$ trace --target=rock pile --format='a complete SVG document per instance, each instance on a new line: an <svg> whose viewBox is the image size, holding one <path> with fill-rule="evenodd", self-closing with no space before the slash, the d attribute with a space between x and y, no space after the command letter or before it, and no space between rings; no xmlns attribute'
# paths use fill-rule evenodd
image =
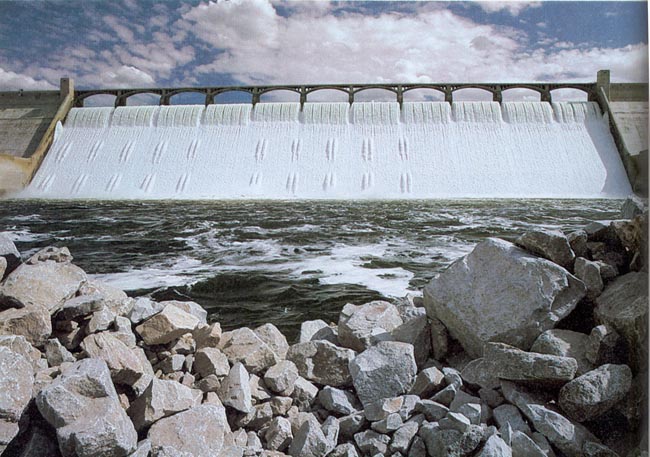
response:
<svg viewBox="0 0 650 457"><path fill-rule="evenodd" d="M422 298L409 296L394 303L382 301L344 306L337 324L313 321L303 323L298 343L291 345L274 325L223 331L218 322L208 323L206 312L197 303L128 298L123 292L88 278L73 262L67 248L46 248L23 263L13 244L0 234L0 268L8 268L0 287L0 453L15 456L262 456L273 457L436 456L526 457L639 456L647 444L644 416L647 399L647 329L648 323L647 212L630 219L591 224L577 233L537 231L524 234L515 243L489 238L430 282Z"/></svg>

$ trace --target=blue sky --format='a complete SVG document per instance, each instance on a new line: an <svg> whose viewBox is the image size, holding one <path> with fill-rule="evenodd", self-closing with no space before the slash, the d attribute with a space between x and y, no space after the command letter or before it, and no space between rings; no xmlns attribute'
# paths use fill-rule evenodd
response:
<svg viewBox="0 0 650 457"><path fill-rule="evenodd" d="M0 1L0 90L55 88L61 75L73 77L78 88L258 84L372 82L563 81L594 81L597 69L610 68L615 81L647 81L647 4L643 2L353 2L241 0L221 1L144 1L128 0Z"/></svg>

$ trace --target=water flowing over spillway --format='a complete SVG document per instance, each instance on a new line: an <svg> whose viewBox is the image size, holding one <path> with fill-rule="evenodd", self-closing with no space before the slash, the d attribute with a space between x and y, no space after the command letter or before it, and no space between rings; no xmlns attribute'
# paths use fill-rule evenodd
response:
<svg viewBox="0 0 650 457"><path fill-rule="evenodd" d="M605 119L594 102L547 103L543 102L405 102L400 110L398 103L306 103L301 112L299 103L261 103L256 105L162 106L72 109L64 125L59 127L51 151L23 196L42 198L155 199L317 198L322 199L409 198L617 198L631 194L630 185Z"/></svg>

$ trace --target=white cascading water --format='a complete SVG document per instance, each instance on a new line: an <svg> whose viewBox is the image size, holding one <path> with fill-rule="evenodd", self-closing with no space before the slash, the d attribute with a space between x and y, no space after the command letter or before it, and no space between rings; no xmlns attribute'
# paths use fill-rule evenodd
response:
<svg viewBox="0 0 650 457"><path fill-rule="evenodd" d="M255 105L165 106L72 109L64 126L60 126L50 151L23 197L43 198L160 199L313 198L338 199L389 198L620 198L631 194L630 185L605 119L595 103L494 102L405 102L401 110L397 103L306 103L302 112L298 103L264 103Z"/></svg>

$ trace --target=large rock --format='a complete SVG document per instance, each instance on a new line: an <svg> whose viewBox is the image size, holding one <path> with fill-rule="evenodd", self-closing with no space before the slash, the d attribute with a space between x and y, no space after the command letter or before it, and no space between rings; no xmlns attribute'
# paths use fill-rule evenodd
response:
<svg viewBox="0 0 650 457"><path fill-rule="evenodd" d="M574 378L577 368L577 361L570 357L564 357L523 351L502 343L486 343L484 358L490 369L490 375L502 379L517 381L533 381L547 383L563 383Z"/></svg>
<svg viewBox="0 0 650 457"><path fill-rule="evenodd" d="M382 398L395 397L409 392L413 384L417 370L412 345L404 342L381 342L361 353L350 363L349 367L355 389L359 398L364 406Z"/></svg>
<svg viewBox="0 0 650 457"><path fill-rule="evenodd" d="M198 326L199 320L194 316L184 311L173 305L168 305L159 313L154 315L136 327L136 331L148 345L165 344L174 340L186 333L191 332Z"/></svg>
<svg viewBox="0 0 650 457"><path fill-rule="evenodd" d="M579 256L574 263L575 275L585 284L587 291L587 297L593 300L602 292L604 285L601 274L600 265L596 262L590 261Z"/></svg>
<svg viewBox="0 0 650 457"><path fill-rule="evenodd" d="M243 413L248 413L253 409L252 401L251 388L249 380L249 375L242 363L236 362L232 367L228 375L223 380L219 389L219 397L224 405L231 407Z"/></svg>
<svg viewBox="0 0 650 457"><path fill-rule="evenodd" d="M562 232L554 230L537 230L524 233L518 238L515 243L530 252L543 257L569 270L572 268L575 255L566 236Z"/></svg>
<svg viewBox="0 0 650 457"><path fill-rule="evenodd" d="M143 361L137 356L133 350L128 347L122 342L107 332L103 332L96 334L92 334L86 337L81 344L82 349L92 358L101 359L105 361L111 373L112 380L117 384L133 384L147 371Z"/></svg>
<svg viewBox="0 0 650 457"><path fill-rule="evenodd" d="M41 390L36 398L36 403L41 414L56 430L61 452L64 457L88 457L92 456L123 457L134 451L137 444L137 434L131 421L122 407L110 377L109 369L104 361L96 359L84 359L74 364L48 385Z"/></svg>
<svg viewBox="0 0 650 457"><path fill-rule="evenodd" d="M338 325L338 337L341 345L352 349L359 352L364 350L376 342L391 339L390 332L403 323L397 308L389 302L383 301L374 301L358 306L351 304L346 304L340 313Z"/></svg>
<svg viewBox="0 0 650 457"><path fill-rule="evenodd" d="M0 294L16 298L26 305L36 305L45 306L50 312L54 312L61 305L63 301L74 296L81 286L87 279L85 272L75 265L68 263L60 263L53 261L47 261L30 264L22 264L7 277L0 289Z"/></svg>
<svg viewBox="0 0 650 457"><path fill-rule="evenodd" d="M303 343L299 343L290 347L287 355L287 359L295 363L299 373L303 377L320 384L337 387L350 385L352 380L349 365L357 354L352 350L336 346L328 341L319 340Z"/></svg>
<svg viewBox="0 0 650 457"><path fill-rule="evenodd" d="M280 358L271 347L259 337L257 333L247 327L243 327L232 331L223 333L220 338L218 347L228 358L231 363L242 362L249 372L259 374L282 359Z"/></svg>
<svg viewBox="0 0 650 457"><path fill-rule="evenodd" d="M139 297L134 303L128 315L128 317L133 324L137 325L150 318L164 309L164 305L162 303L154 301L146 297Z"/></svg>
<svg viewBox="0 0 650 457"><path fill-rule="evenodd" d="M9 335L5 336L0 336L0 347L5 347L23 356L26 360L30 362L35 371L45 367L43 364L46 361L41 358L41 352L31 345L24 336L14 335Z"/></svg>
<svg viewBox="0 0 650 457"><path fill-rule="evenodd" d="M457 339L472 357L481 357L484 343L488 341L502 342L527 350L540 333L555 326L557 322L570 313L585 294L585 285L561 267L549 261L530 254L507 241L491 238L478 244L471 253L458 260L424 288L424 302L428 315L438 319L444 323L453 337Z"/></svg>
<svg viewBox="0 0 650 457"><path fill-rule="evenodd" d="M414 347L414 353L417 364L419 368L423 367L431 354L431 327L424 308L413 308L410 316L406 317L403 323L391 331L391 340L412 344Z"/></svg>
<svg viewBox="0 0 650 457"><path fill-rule="evenodd" d="M289 455L293 457L324 457L335 447L336 443L329 441L323 432L319 423L312 415L311 417L304 421L295 435L288 450Z"/></svg>
<svg viewBox="0 0 650 457"><path fill-rule="evenodd" d="M631 272L612 281L596 300L597 305L594 313L596 318L600 323L608 325L615 329L625 340L630 352L630 363L633 370L643 371L647 370L648 348L648 273Z"/></svg>
<svg viewBox="0 0 650 457"><path fill-rule="evenodd" d="M130 406L127 412L131 418L136 429L141 430L149 426L160 419L164 418L188 409L194 406L194 395L190 388L172 380L161 380L154 377L151 382L142 395L137 398Z"/></svg>
<svg viewBox="0 0 650 457"><path fill-rule="evenodd" d="M23 308L18 309L14 308L0 312L0 335L23 335L29 343L37 347L43 346L52 333L52 325L49 311L45 306L39 305L28 305Z"/></svg>
<svg viewBox="0 0 650 457"><path fill-rule="evenodd" d="M318 399L320 403L326 410L343 415L348 415L353 413L362 409L356 397L353 393L343 390L335 388L326 385L318 394Z"/></svg>
<svg viewBox="0 0 650 457"><path fill-rule="evenodd" d="M7 444L18 434L19 428L18 423L32 397L34 380L33 369L28 359L4 346L0 346L0 454L3 446Z"/></svg>
<svg viewBox="0 0 650 457"><path fill-rule="evenodd" d="M216 348L205 347L199 350L195 353L194 357L193 371L203 377L214 375L221 377L228 375L230 368L229 362L225 354Z"/></svg>
<svg viewBox="0 0 650 457"><path fill-rule="evenodd" d="M299 374L297 368L294 363L288 360L283 360L268 369L264 376L265 385L274 392L279 394L283 393L287 395L291 393L296 380L298 379Z"/></svg>
<svg viewBox="0 0 650 457"><path fill-rule="evenodd" d="M451 429L443 430L435 423L430 424L426 424L420 428L419 434L425 443L428 455L432 457L462 457L469 456L479 445L483 436L482 430L479 426L471 425L465 433Z"/></svg>
<svg viewBox="0 0 650 457"><path fill-rule="evenodd" d="M267 323L253 330L256 335L270 347L275 354L277 359L280 360L284 359L289 348L289 346L285 336L281 333L277 327L272 324Z"/></svg>
<svg viewBox="0 0 650 457"><path fill-rule="evenodd" d="M589 335L569 330L557 329L551 329L541 334L535 341L531 347L530 351L533 352L564 357L570 357L575 359L578 365L576 375L581 375L594 368L587 358L586 353L589 342Z"/></svg>
<svg viewBox="0 0 650 457"><path fill-rule="evenodd" d="M209 404L204 404L160 420L151 426L148 435L152 448L152 457L211 457L219 455L224 443L224 436L231 431L227 422L224 407Z"/></svg>
<svg viewBox="0 0 650 457"><path fill-rule="evenodd" d="M6 268L4 274L0 274L0 282L3 278L3 277L9 274L19 266L21 262L21 256L15 245L6 233L0 233L0 257L4 258L6 263L5 264Z"/></svg>
<svg viewBox="0 0 650 457"><path fill-rule="evenodd" d="M90 295L82 295L66 300L62 304L61 309L57 312L56 317L57 319L66 321L81 317L87 316L101 310L104 306L104 297L100 294L92 294Z"/></svg>
<svg viewBox="0 0 650 457"><path fill-rule="evenodd" d="M169 301L161 302L163 308L169 305L172 305L194 316L198 319L200 323L205 324L207 323L207 311L199 304L195 302L191 301L183 301L171 300Z"/></svg>
<svg viewBox="0 0 650 457"><path fill-rule="evenodd" d="M579 422L595 419L606 412L625 398L631 386L632 376L630 368L626 365L620 365L606 364L579 377L564 385L559 394L559 405L569 417Z"/></svg>

